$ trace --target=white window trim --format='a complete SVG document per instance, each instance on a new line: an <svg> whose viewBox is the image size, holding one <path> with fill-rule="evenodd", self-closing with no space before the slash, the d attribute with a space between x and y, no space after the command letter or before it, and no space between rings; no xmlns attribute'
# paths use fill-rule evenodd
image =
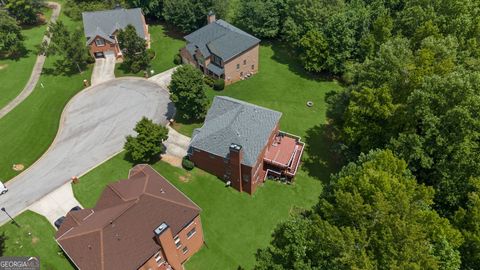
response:
<svg viewBox="0 0 480 270"><path fill-rule="evenodd" d="M105 40L102 38L96 38L95 41L95 43L97 47L101 47L105 46ZM96 42L98 41L102 41L104 43L100 45Z"/></svg>
<svg viewBox="0 0 480 270"><path fill-rule="evenodd" d="M196 232L196 227L192 228L188 233L187 231L187 239L189 239L193 237L196 233L197 231ZM195 230L189 237L188 234L190 231L194 230Z"/></svg>

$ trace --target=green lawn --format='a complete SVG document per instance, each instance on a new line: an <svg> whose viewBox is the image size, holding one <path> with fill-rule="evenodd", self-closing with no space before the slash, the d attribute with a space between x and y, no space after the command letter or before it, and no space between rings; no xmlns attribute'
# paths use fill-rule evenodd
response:
<svg viewBox="0 0 480 270"><path fill-rule="evenodd" d="M42 74L40 78L39 83L33 93L23 102L8 114L4 117L0 119L0 129L2 131L2 137L0 141L0 179L8 180L19 173L12 170L12 164L19 163L23 164L27 167L37 160L47 149L56 135L62 110L68 101L77 93L83 89L83 79L90 79L91 73L90 69L81 74L69 75L64 75ZM61 20L70 27L79 27L82 22L73 22L68 17L61 15ZM44 67L48 70L52 68L56 57L48 57ZM41 87L40 82L44 84L44 88ZM30 71L22 71L30 74Z"/></svg>
<svg viewBox="0 0 480 270"><path fill-rule="evenodd" d="M22 30L22 33L25 38L24 43L27 50L26 54L20 58L15 60L14 59L0 58L0 82L2 82L0 85L0 108L2 108L17 96L24 88L30 76L37 57L37 50L36 46L41 44L42 40L47 24L26 28ZM45 17L48 21L51 15L52 10L45 7L44 12Z"/></svg>
<svg viewBox="0 0 480 270"><path fill-rule="evenodd" d="M282 112L281 129L288 132L294 133L303 137L307 135L307 131L317 125L325 123L325 106L324 99L325 93L331 90L337 90L342 87L335 81L326 81L308 74L297 64L298 60L291 58L286 50L275 43L271 44L262 45L260 49L260 72L247 80L238 82L227 87L222 91L208 90L207 95L211 100L216 95L223 95L232 97ZM200 127L202 123L187 123L177 118L177 124L173 127L183 134L190 136L194 128ZM314 106L310 108L306 106L306 101L314 101Z"/></svg>
<svg viewBox="0 0 480 270"><path fill-rule="evenodd" d="M155 51L156 55L154 59L151 62L151 70L154 70L155 74L160 73L164 71L174 67L176 65L173 63L174 55L178 53L179 49L183 47L185 43L181 34L175 32L162 24L150 24L149 27L149 31L151 35L151 49ZM115 73L117 77L126 76L143 76L143 72L133 74L126 72L122 69L120 64L116 65Z"/></svg>
<svg viewBox="0 0 480 270"><path fill-rule="evenodd" d="M27 211L16 217L15 219L21 227L18 227L11 223L6 224L0 227L0 234L2 234L6 237L5 244L5 248L2 256L35 256L40 258L41 268L48 270L61 270L74 269L70 263L65 257L61 251L54 238L55 229L53 227L44 217L33 212Z"/></svg>
<svg viewBox="0 0 480 270"><path fill-rule="evenodd" d="M160 161L152 166L202 208L201 216L204 229L206 245L201 251L190 259L186 265L186 269L223 269L235 269L240 265L247 268L252 268L254 261L254 255L257 249L265 246L269 243L272 230L281 221L287 219L290 213L310 207L316 202L322 186L319 181L308 177L302 172L297 176L295 185L287 185L269 181L252 196L238 192L230 188L225 188L223 182L202 170L196 169L190 172L169 165ZM124 159L123 152L81 178L79 184L73 185L74 194L81 204L88 208L94 206L101 192L107 183L121 179L125 179L132 165Z"/></svg>

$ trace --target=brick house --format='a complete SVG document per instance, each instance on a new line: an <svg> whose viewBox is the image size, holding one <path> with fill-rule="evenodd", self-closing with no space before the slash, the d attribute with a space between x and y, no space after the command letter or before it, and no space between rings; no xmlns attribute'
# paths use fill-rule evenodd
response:
<svg viewBox="0 0 480 270"><path fill-rule="evenodd" d="M239 191L253 194L258 186L265 182L266 178L277 178L288 181L292 181L297 171L303 152L304 144L299 137L279 130L279 121L282 113L224 96L216 96L201 128L194 130L188 152L189 158L194 162L196 166L222 179Z"/></svg>
<svg viewBox="0 0 480 270"><path fill-rule="evenodd" d="M245 79L258 72L259 64L259 39L222 20L216 20L215 15L210 12L207 18L208 24L192 33L184 37L187 42L186 46L180 50L180 55L182 59L183 63L188 63L193 65L200 69L204 74L217 78L224 79L226 85Z"/></svg>
<svg viewBox="0 0 480 270"><path fill-rule="evenodd" d="M104 190L94 208L68 212L65 220L55 235L56 241L78 269L87 270L132 270L136 269L145 270L173 270L183 269L183 263L199 250L204 243L202 226L199 214L200 208L148 165L137 165L130 171L128 179L109 184Z"/></svg>
<svg viewBox="0 0 480 270"><path fill-rule="evenodd" d="M119 30L124 29L129 25L134 26L138 36L146 40L147 47L150 47L150 36L144 16L140 8L128 9L118 8L110 10L90 12L83 12L82 14L85 37L88 39L86 43L89 48L90 53L93 57L98 58L105 57L106 54L113 54L117 58L122 58L122 52L117 40L116 36Z"/></svg>

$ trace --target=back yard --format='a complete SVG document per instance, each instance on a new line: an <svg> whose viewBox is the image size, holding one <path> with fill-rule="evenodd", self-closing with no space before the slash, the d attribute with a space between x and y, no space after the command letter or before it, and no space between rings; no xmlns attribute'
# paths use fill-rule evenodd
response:
<svg viewBox="0 0 480 270"><path fill-rule="evenodd" d="M294 185L287 185L269 181L252 196L224 187L224 183L213 176L199 169L189 172L169 165L161 161L152 166L181 190L202 208L202 218L206 244L204 248L187 262L186 269L235 269L239 266L249 269L254 265L256 250L267 246L271 238L271 234L276 225L298 211L309 208L317 201L322 188L322 182L327 180L333 166L326 145L327 141L322 137L325 118L324 96L326 92L342 88L334 81L327 81L312 78L291 60L287 50L276 44L269 44L261 47L261 72L252 78L233 85L220 92L209 90L208 95L212 100L215 95L225 95L230 96L283 112L281 123L282 130L300 135L307 144L303 165L297 175ZM124 159L123 152L81 178L80 183L73 186L75 197L86 207L93 207L106 183L126 178L129 169L134 165ZM191 123L180 120L175 125L176 129L189 136L194 128L201 126L201 123ZM314 101L314 106L310 108L306 106L306 101Z"/></svg>

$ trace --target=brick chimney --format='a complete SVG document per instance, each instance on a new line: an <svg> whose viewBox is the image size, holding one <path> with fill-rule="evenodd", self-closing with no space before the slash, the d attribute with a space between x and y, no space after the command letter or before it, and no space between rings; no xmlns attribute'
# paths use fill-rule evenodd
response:
<svg viewBox="0 0 480 270"><path fill-rule="evenodd" d="M172 266L174 270L179 270L183 269L182 265L178 257L177 249L173 239L173 236L170 227L166 223L162 223L161 225L154 230L155 236L156 234L156 239L160 245L162 249L165 256L166 261Z"/></svg>
<svg viewBox="0 0 480 270"><path fill-rule="evenodd" d="M241 164L243 157L243 153L242 146L233 143L230 145L229 152L229 167L231 172L230 179L232 186L241 192L242 190L242 185Z"/></svg>
<svg viewBox="0 0 480 270"><path fill-rule="evenodd" d="M212 11L210 11L207 15L207 20L208 24L212 23L216 21L216 16L214 12Z"/></svg>

